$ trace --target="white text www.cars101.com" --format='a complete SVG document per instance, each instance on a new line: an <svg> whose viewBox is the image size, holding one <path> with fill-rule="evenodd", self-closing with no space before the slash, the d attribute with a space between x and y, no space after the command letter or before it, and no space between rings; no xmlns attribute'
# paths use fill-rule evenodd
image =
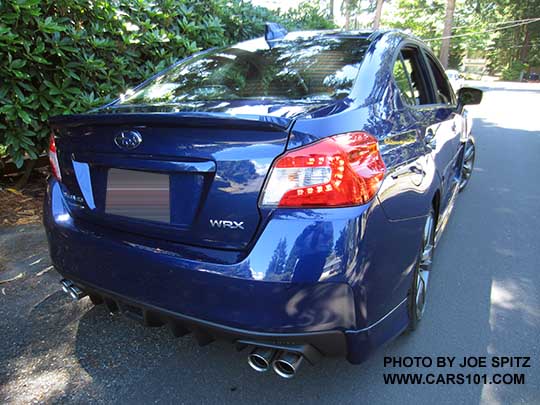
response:
<svg viewBox="0 0 540 405"><path fill-rule="evenodd" d="M431 385L466 385L493 384L498 385L502 384L507 385L513 385L511 384L521 385L525 384L525 374L521 373L515 373L495 374L491 376L487 374L478 374L474 373L470 374L456 373L429 373L425 374L417 373L383 373L384 384L409 385L420 385L424 384Z"/></svg>
<svg viewBox="0 0 540 405"><path fill-rule="evenodd" d="M525 373L519 373L515 371L524 370L531 368L531 356L464 356L460 358L453 356L384 356L384 368L415 369L425 369L424 373L412 372L406 373L402 372L384 373L383 377L385 384L413 384L442 385L486 384L505 385L525 385ZM477 372L486 370L491 372Z"/></svg>

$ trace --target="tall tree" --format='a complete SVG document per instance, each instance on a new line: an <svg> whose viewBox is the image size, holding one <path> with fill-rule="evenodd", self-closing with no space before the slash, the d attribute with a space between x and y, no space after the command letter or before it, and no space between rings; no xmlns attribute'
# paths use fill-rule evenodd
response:
<svg viewBox="0 0 540 405"><path fill-rule="evenodd" d="M345 29L350 29L351 27L351 23L352 5L352 1L350 0L343 0L342 5L342 11L344 12L345 20Z"/></svg>
<svg viewBox="0 0 540 405"><path fill-rule="evenodd" d="M519 58L522 62L526 62L528 58L529 48L530 50L530 45L531 33L527 25L524 25L524 29L525 33L523 42L520 48L520 51Z"/></svg>
<svg viewBox="0 0 540 405"><path fill-rule="evenodd" d="M491 43L487 50L488 68L491 73L501 73L503 80L520 80L529 69L540 66L540 30L540 21L534 19L540 16L540 2L531 0L527 1L505 0L482 0L493 5L493 20L511 21L507 23L498 25L499 30L492 34Z"/></svg>
<svg viewBox="0 0 540 405"><path fill-rule="evenodd" d="M444 68L447 68L448 64L451 38L454 16L455 4L455 0L447 0L445 19L444 21L443 38L441 44L440 55L439 59Z"/></svg>
<svg viewBox="0 0 540 405"><path fill-rule="evenodd" d="M384 0L377 0L376 5L375 15L374 18L373 27L375 30L379 28L380 24L381 17L383 5Z"/></svg>

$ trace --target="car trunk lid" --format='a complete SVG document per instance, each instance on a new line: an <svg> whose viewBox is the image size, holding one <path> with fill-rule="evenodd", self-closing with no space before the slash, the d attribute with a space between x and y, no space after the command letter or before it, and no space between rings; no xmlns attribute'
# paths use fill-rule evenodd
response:
<svg viewBox="0 0 540 405"><path fill-rule="evenodd" d="M261 218L258 206L258 198L266 175L274 158L284 152L292 119L273 116L240 117L205 113L150 113L108 114L104 113L55 117L50 122L56 136L56 146L62 174L62 188L72 213L75 217L111 227L147 236L190 244L227 249L242 249L248 246L256 231ZM129 141L135 141L138 136L141 144L133 146Z"/></svg>

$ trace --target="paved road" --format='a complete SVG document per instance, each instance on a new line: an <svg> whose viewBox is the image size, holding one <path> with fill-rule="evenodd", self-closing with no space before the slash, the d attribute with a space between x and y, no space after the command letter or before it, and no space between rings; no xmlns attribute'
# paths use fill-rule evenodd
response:
<svg viewBox="0 0 540 405"><path fill-rule="evenodd" d="M377 403L540 403L540 199L540 85L487 85L484 104L473 110L478 156L474 177L468 188L461 196L437 252L434 272L431 278L430 304L421 327L413 334L402 337L381 350L362 366L353 366L340 359L323 359L317 367L304 367L294 380L283 380L271 373L261 375L248 369L244 353L236 353L230 345L220 342L200 349L191 338L175 339L164 329L146 329L131 321L118 316L110 317L103 307L91 307L86 300L73 305L59 291L56 274L50 269L43 234L39 227L0 229L0 280L24 272L23 278L0 286L0 402L28 403L33 400L51 402L72 400L78 402L91 400L127 403L155 402L196 403ZM385 385L383 360L384 356L531 356L531 369L504 369L525 374L525 385ZM477 368L468 371L491 374L498 370ZM404 372L422 369L393 369Z"/></svg>

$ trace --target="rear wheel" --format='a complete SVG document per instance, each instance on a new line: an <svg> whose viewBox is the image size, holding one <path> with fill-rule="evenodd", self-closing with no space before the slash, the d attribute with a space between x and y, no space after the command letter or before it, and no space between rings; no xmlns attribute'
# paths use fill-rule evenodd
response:
<svg viewBox="0 0 540 405"><path fill-rule="evenodd" d="M464 147L464 154L463 161L461 169L459 187L459 191L462 191L467 185L470 179L474 167L475 159L475 144L473 140L469 139Z"/></svg>
<svg viewBox="0 0 540 405"><path fill-rule="evenodd" d="M434 252L435 230L435 210L432 208L426 220L424 228L422 245L418 259L415 268L412 282L409 294L409 315L410 321L409 326L409 330L416 329L418 322L422 319L426 306L427 290Z"/></svg>

